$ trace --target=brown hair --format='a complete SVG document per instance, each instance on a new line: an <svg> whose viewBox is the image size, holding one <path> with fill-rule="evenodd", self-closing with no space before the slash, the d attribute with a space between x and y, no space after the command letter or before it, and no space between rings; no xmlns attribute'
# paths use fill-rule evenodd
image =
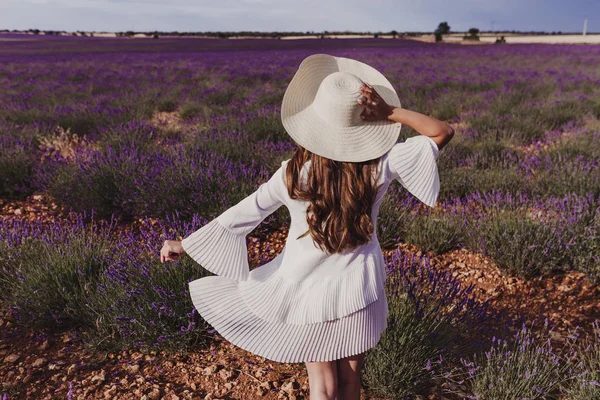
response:
<svg viewBox="0 0 600 400"><path fill-rule="evenodd" d="M379 188L377 184L381 171L377 171L377 178L373 179L380 158L359 162L344 162L332 160L313 153L298 144L297 149L291 158L285 171L287 188L290 198L310 201L306 214L309 230L297 238L298 240L310 233L315 243L323 250L333 254L365 244L370 241L374 226L371 216L371 211ZM307 160L311 160L306 187L301 189L299 179L301 168Z"/></svg>

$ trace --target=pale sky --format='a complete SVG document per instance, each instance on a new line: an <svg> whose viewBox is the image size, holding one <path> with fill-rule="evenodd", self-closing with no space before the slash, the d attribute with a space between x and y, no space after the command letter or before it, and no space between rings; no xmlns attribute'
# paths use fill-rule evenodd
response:
<svg viewBox="0 0 600 400"><path fill-rule="evenodd" d="M0 29L87 31L211 31L330 31L433 31L441 21L447 21L453 31L466 31L473 26L481 30L562 31L582 32L584 18L588 16L588 32L600 32L600 0L315 0L217 0L213 1L199 0L0 0Z"/></svg>

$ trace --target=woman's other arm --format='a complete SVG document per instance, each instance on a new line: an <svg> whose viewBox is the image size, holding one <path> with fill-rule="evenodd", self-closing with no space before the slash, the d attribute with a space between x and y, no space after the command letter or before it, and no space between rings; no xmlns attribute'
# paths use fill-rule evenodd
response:
<svg viewBox="0 0 600 400"><path fill-rule="evenodd" d="M366 108L360 116L366 120L373 120L388 119L408 126L423 135L430 137L437 144L439 151L451 140L454 134L454 129L446 123L418 112L392 106L386 103L377 91L368 83L364 83L360 89L360 95L365 96L357 101Z"/></svg>
<svg viewBox="0 0 600 400"><path fill-rule="evenodd" d="M429 137L436 142L440 150L451 140L454 134L454 129L448 124L444 122L415 111L410 110L397 107L393 107L391 114L388 115L388 119L408 126L421 134Z"/></svg>

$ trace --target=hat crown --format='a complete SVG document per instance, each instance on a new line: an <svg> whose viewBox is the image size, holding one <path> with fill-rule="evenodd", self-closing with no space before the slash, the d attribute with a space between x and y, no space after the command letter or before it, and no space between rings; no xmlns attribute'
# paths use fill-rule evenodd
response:
<svg viewBox="0 0 600 400"><path fill-rule="evenodd" d="M333 125L341 127L348 127L360 124L362 120L360 116L363 107L356 101L361 97L360 88L363 82L359 77L351 73L343 72L334 72L325 77L321 82L311 106L319 116Z"/></svg>

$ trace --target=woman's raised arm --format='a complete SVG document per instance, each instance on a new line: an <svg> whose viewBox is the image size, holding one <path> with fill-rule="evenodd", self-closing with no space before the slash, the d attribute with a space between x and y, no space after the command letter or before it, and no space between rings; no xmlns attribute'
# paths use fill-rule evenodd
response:
<svg viewBox="0 0 600 400"><path fill-rule="evenodd" d="M452 138L454 134L454 130L449 124L415 111L410 110L397 107L394 107L391 114L387 117L392 121L407 125L421 134L429 137L436 142L440 151Z"/></svg>

